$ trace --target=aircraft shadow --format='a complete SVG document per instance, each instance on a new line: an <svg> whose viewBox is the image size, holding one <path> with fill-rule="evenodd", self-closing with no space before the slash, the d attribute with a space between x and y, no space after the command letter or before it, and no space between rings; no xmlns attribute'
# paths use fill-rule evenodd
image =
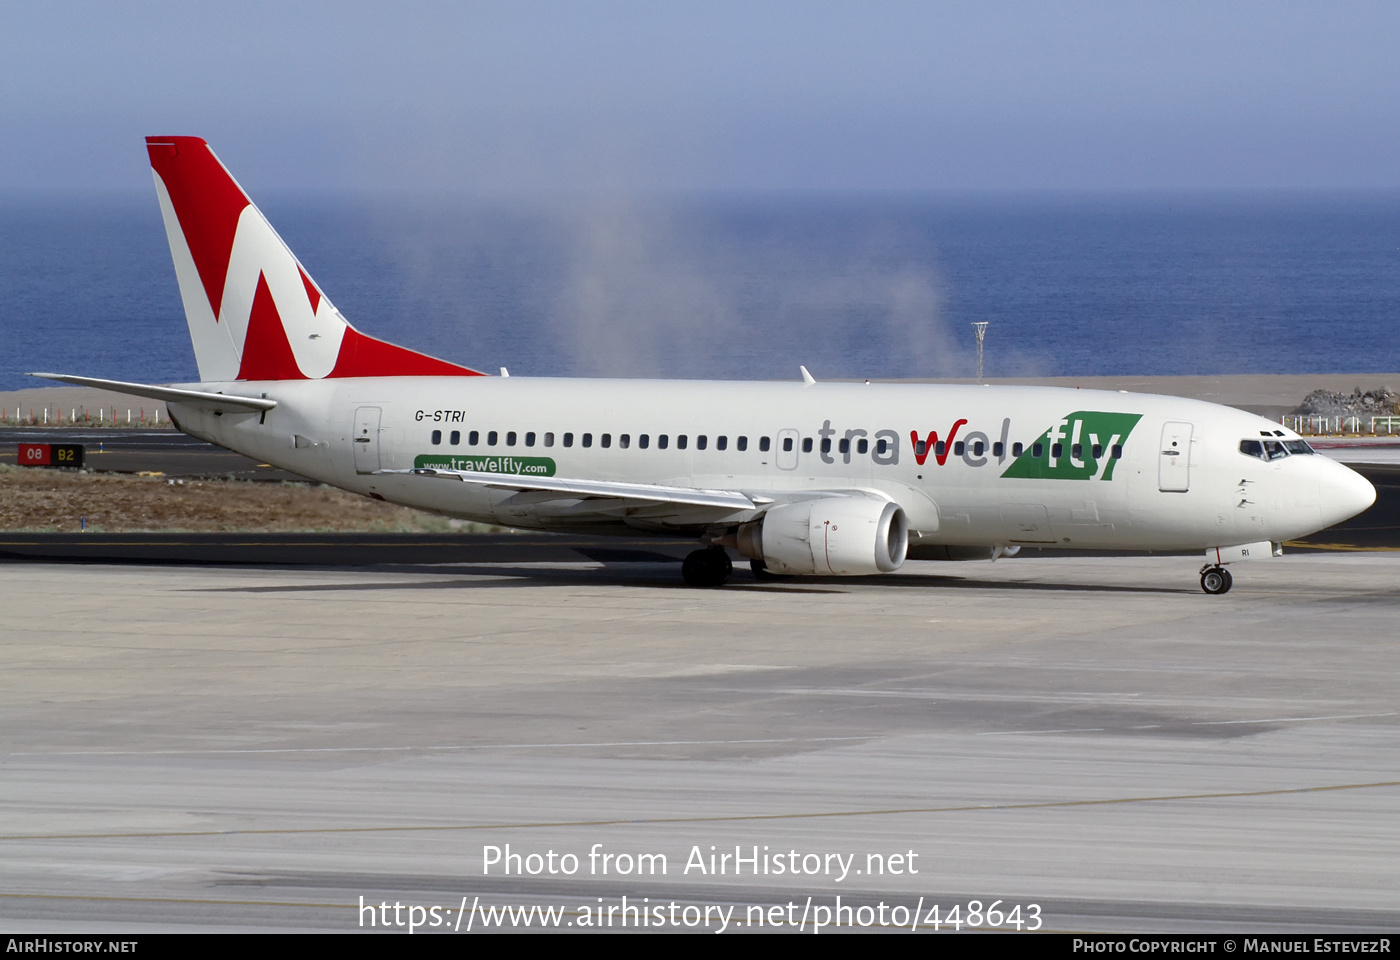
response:
<svg viewBox="0 0 1400 960"><path fill-rule="evenodd" d="M369 590L456 590L478 588L607 585L686 591L709 590L722 593L841 594L871 586L907 589L952 589L1141 594L1177 594L1197 592L1193 586L1173 587L1015 580L980 580L948 575L920 574L887 575L855 578L795 578L789 581L757 581L741 573L724 586L715 588L694 588L684 585L671 563L662 568L649 565L647 570L625 570L618 566L578 570L544 569L528 566L493 566L482 569L444 569L440 566L388 566L357 569L378 573L433 575L434 579L323 584L296 584L191 588L194 592L271 593L350 592ZM300 567L294 569L344 572L345 567Z"/></svg>

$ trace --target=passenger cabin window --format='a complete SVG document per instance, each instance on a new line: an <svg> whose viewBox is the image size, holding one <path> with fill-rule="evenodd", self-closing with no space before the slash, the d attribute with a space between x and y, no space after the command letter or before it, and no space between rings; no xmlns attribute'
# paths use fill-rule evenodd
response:
<svg viewBox="0 0 1400 960"><path fill-rule="evenodd" d="M993 444L992 451L993 455L999 459L1004 456L1005 446L1003 442L998 441Z"/></svg>
<svg viewBox="0 0 1400 960"><path fill-rule="evenodd" d="M687 445L687 435L678 435L676 439L676 445L677 449L686 449Z"/></svg>
<svg viewBox="0 0 1400 960"><path fill-rule="evenodd" d="M530 447L534 447L536 440L536 434L533 432L527 432L525 435L525 446Z"/></svg>
<svg viewBox="0 0 1400 960"><path fill-rule="evenodd" d="M745 436L739 436L736 441L737 450L742 452L747 450L748 442L748 438Z"/></svg>
<svg viewBox="0 0 1400 960"><path fill-rule="evenodd" d="M553 432L546 432L544 435L544 447L554 447L555 437Z"/></svg>
<svg viewBox="0 0 1400 960"><path fill-rule="evenodd" d="M888 441L885 439L878 439L876 446L876 452L884 456L888 451Z"/></svg>
<svg viewBox="0 0 1400 960"><path fill-rule="evenodd" d="M460 431L453 430L449 436L449 441L451 445L459 445L461 437Z"/></svg>
<svg viewBox="0 0 1400 960"><path fill-rule="evenodd" d="M517 435L515 431L511 431L506 434L506 446L512 446L516 445L517 439Z"/></svg>
<svg viewBox="0 0 1400 960"><path fill-rule="evenodd" d="M1054 443L1051 448L1051 456L1056 459L1063 457L1063 444L1059 443Z"/></svg>
<svg viewBox="0 0 1400 960"><path fill-rule="evenodd" d="M813 442L812 438L804 438L802 444L802 452L807 453L812 452L813 446Z"/></svg>
<svg viewBox="0 0 1400 960"><path fill-rule="evenodd" d="M600 442L600 446L604 448L610 448L612 443L612 438L611 434L605 433L601 435Z"/></svg>
<svg viewBox="0 0 1400 960"><path fill-rule="evenodd" d="M1044 448L1043 444L1039 443L1032 444L1032 456L1037 459L1041 458L1043 456Z"/></svg>
<svg viewBox="0 0 1400 960"><path fill-rule="evenodd" d="M823 438L821 442L821 452L828 455L831 451L831 442L830 438Z"/></svg>
<svg viewBox="0 0 1400 960"><path fill-rule="evenodd" d="M723 451L727 449L728 440L726 436L720 436L716 438L716 450Z"/></svg>
<svg viewBox="0 0 1400 960"><path fill-rule="evenodd" d="M838 442L838 449L841 454L849 454L850 450L850 442L849 438L844 438Z"/></svg>
<svg viewBox="0 0 1400 960"><path fill-rule="evenodd" d="M592 446L593 436L591 433L583 433L581 439L581 447L588 448Z"/></svg>
<svg viewBox="0 0 1400 960"><path fill-rule="evenodd" d="M1121 444L1113 444L1111 455L1114 460L1121 459L1123 449Z"/></svg>
<svg viewBox="0 0 1400 960"><path fill-rule="evenodd" d="M973 443L973 454L976 458L982 456L985 449L985 445L984 442L979 440Z"/></svg>
<svg viewBox="0 0 1400 960"><path fill-rule="evenodd" d="M658 449L667 449L669 442L669 436L664 434L657 437L657 445Z"/></svg>
<svg viewBox="0 0 1400 960"><path fill-rule="evenodd" d="M498 433L495 431L489 431L487 435L487 444L493 446L497 444L498 440Z"/></svg>
<svg viewBox="0 0 1400 960"><path fill-rule="evenodd" d="M626 434L619 435L619 447L625 449L630 448L630 435Z"/></svg>
<svg viewBox="0 0 1400 960"><path fill-rule="evenodd" d="M771 444L770 438L765 436L760 438L759 448L760 452L770 452Z"/></svg>
<svg viewBox="0 0 1400 960"><path fill-rule="evenodd" d="M867 439L862 438L857 443L857 452L860 454L866 454L869 448L869 444Z"/></svg>
<svg viewBox="0 0 1400 960"><path fill-rule="evenodd" d="M468 438L468 443L471 445L478 445L480 441L480 434L478 430L469 431Z"/></svg>
<svg viewBox="0 0 1400 960"><path fill-rule="evenodd" d="M1071 445L1071 459L1082 460L1083 456L1083 445L1080 443L1076 443Z"/></svg>
<svg viewBox="0 0 1400 960"><path fill-rule="evenodd" d="M1091 447L1091 458L1096 461L1103 456L1103 444L1093 444Z"/></svg>
<svg viewBox="0 0 1400 960"><path fill-rule="evenodd" d="M946 455L946 441L940 440L935 442L934 451L936 457L942 457Z"/></svg>
<svg viewBox="0 0 1400 960"><path fill-rule="evenodd" d="M788 437L783 439L783 452L793 452L793 438Z"/></svg>
<svg viewBox="0 0 1400 960"><path fill-rule="evenodd" d="M703 450L707 448L707 439L706 435L698 435L696 438L696 448L699 450Z"/></svg>
<svg viewBox="0 0 1400 960"><path fill-rule="evenodd" d="M563 433L563 441L562 445L567 448L572 447L574 442L574 435L570 432Z"/></svg>
<svg viewBox="0 0 1400 960"><path fill-rule="evenodd" d="M638 438L638 446L642 449L648 449L650 440L649 435L645 434L641 434Z"/></svg>
<svg viewBox="0 0 1400 960"><path fill-rule="evenodd" d="M1023 455L1024 450L1023 443L1017 442L1013 444L1012 456L1018 458Z"/></svg>
<svg viewBox="0 0 1400 960"><path fill-rule="evenodd" d="M962 456L965 454L966 448L965 442L961 441L955 441L953 452L955 456Z"/></svg>
<svg viewBox="0 0 1400 960"><path fill-rule="evenodd" d="M435 445L441 444L442 440L442 430L433 430L431 436L431 443Z"/></svg>
<svg viewBox="0 0 1400 960"><path fill-rule="evenodd" d="M925 456L927 452L927 442L924 440L919 440L915 442L915 452L916 456Z"/></svg>

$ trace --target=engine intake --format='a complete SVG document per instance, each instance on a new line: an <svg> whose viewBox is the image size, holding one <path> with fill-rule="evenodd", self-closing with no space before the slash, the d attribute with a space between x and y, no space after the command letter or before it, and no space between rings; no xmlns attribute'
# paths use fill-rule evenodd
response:
<svg viewBox="0 0 1400 960"><path fill-rule="evenodd" d="M908 520L899 504L862 497L841 496L815 499L771 507L760 519L740 526L734 544L744 557L761 560L772 573L807 575L869 575L892 572L902 566L908 550Z"/></svg>

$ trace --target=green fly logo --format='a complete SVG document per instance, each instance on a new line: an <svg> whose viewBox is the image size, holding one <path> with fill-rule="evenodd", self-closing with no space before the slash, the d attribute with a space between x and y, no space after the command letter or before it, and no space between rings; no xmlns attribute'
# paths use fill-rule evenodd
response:
<svg viewBox="0 0 1400 960"><path fill-rule="evenodd" d="M1122 446L1140 419L1141 414L1088 411L1078 411L1068 415L1049 428L1017 457L1001 476L1005 478L1087 480L1111 480Z"/></svg>

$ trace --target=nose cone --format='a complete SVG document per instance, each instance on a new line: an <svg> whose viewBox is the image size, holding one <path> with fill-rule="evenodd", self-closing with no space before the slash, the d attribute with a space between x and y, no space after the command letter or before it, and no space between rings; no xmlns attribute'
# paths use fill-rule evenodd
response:
<svg viewBox="0 0 1400 960"><path fill-rule="evenodd" d="M1373 505L1376 499L1376 488L1363 476L1340 464L1332 464L1320 484L1321 506L1321 517L1326 526L1332 526L1359 514Z"/></svg>

